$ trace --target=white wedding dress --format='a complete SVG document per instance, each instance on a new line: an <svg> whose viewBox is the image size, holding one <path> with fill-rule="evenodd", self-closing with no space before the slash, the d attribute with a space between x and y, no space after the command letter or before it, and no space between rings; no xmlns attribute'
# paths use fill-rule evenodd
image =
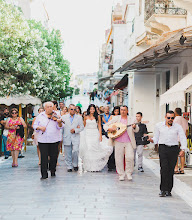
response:
<svg viewBox="0 0 192 220"><path fill-rule="evenodd" d="M80 157L82 160L83 166L83 170L86 171L100 171L104 168L108 161L109 157L112 153L113 152L113 148L112 146L108 146L108 140L104 135L101 143L99 140L99 131L97 127L97 123L95 119L92 120L88 119L86 121L86 126L83 132L81 132L80 139Z"/></svg>

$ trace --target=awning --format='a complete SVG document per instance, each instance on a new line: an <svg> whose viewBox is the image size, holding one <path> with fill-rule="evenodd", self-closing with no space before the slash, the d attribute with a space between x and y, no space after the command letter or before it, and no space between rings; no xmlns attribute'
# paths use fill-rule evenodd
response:
<svg viewBox="0 0 192 220"><path fill-rule="evenodd" d="M102 77L98 79L99 83L101 81L106 81L110 79L112 77L110 76L105 76L107 77Z"/></svg>
<svg viewBox="0 0 192 220"><path fill-rule="evenodd" d="M31 96L32 95L16 95L14 96L0 97L0 104L3 104L9 106L13 104L18 105L22 104L26 105L30 104L35 105L41 105L41 100L39 98Z"/></svg>
<svg viewBox="0 0 192 220"><path fill-rule="evenodd" d="M187 91L192 85L192 72L191 72L172 87L170 89L160 96L160 105L167 104L180 101L185 101L185 93L189 91Z"/></svg>
<svg viewBox="0 0 192 220"><path fill-rule="evenodd" d="M119 93L119 91L115 91L111 93L110 97L115 96L117 96Z"/></svg>
<svg viewBox="0 0 192 220"><path fill-rule="evenodd" d="M125 74L121 80L115 85L114 90L119 90L117 89L123 90L126 86L127 88L128 82L128 74Z"/></svg>
<svg viewBox="0 0 192 220"><path fill-rule="evenodd" d="M192 48L192 27L188 27L186 28L177 30L163 34L158 41L158 42L154 44L150 47L130 60L128 61L124 64L120 68L113 72L113 74L117 72L121 72L133 70L137 70L154 67L156 65L180 52L181 52L186 49ZM183 45L180 41L182 37L182 35L184 40Z"/></svg>

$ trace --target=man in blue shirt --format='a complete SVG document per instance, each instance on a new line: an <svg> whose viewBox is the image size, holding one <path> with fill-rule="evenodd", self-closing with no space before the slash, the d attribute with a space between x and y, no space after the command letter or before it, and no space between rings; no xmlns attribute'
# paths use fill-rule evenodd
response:
<svg viewBox="0 0 192 220"><path fill-rule="evenodd" d="M113 152L109 158L108 163L108 170L109 172L114 171L116 171L115 161L114 152L113 150ZM102 118L102 125L105 125L104 124L108 123L109 119L110 119L111 115L109 112L110 108L109 110L109 106L105 106L104 110L104 114ZM102 126L102 133L108 138L107 132L105 132L103 128L103 126ZM104 134L103 132L104 131Z"/></svg>

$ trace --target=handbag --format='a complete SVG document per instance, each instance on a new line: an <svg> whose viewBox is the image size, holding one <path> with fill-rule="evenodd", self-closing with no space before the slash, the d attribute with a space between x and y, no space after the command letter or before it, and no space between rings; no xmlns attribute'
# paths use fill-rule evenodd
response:
<svg viewBox="0 0 192 220"><path fill-rule="evenodd" d="M19 129L16 130L16 135L19 135L22 139L24 136L24 129L23 125L18 125Z"/></svg>

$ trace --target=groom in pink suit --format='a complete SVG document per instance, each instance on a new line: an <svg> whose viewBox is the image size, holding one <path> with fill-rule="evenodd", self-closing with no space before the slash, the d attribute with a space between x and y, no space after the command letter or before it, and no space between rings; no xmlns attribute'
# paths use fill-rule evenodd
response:
<svg viewBox="0 0 192 220"><path fill-rule="evenodd" d="M113 117L111 121L110 121L104 125L104 130L107 131L111 132L116 131L116 128L112 127L113 128L109 128L109 125L116 123L121 123L127 125L131 124L133 125L127 128L127 132L125 132L119 137L115 139L115 158L117 171L119 175L119 180L121 181L125 180L125 176L127 176L128 180L132 180L132 174L134 167L134 149L136 149L136 145L134 132L135 133L139 132L139 127L135 123L137 122L135 117L128 116L128 107L123 105L120 109L120 115ZM124 171L124 157L125 155L126 168Z"/></svg>

